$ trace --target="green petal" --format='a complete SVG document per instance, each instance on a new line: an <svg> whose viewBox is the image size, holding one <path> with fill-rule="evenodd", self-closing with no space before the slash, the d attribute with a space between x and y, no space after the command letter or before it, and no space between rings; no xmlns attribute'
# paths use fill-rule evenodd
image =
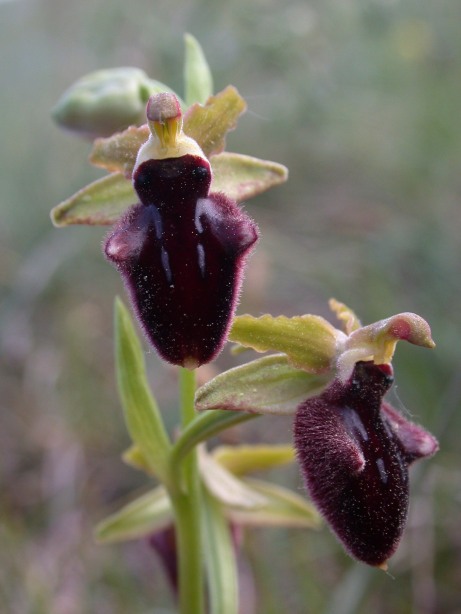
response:
<svg viewBox="0 0 461 614"><path fill-rule="evenodd" d="M229 86L223 91L208 99L206 105L193 104L184 116L184 133L196 141L208 157L222 152L225 146L225 137L228 131L234 129L239 116L246 110L246 103L233 86ZM96 139L89 160L95 165L105 168L110 171L119 171L131 176L139 148L148 138L150 133L147 124L139 127L131 127L124 131L106 138Z"/></svg>
<svg viewBox="0 0 461 614"><path fill-rule="evenodd" d="M119 132L107 138L100 138L95 140L89 159L93 165L104 168L109 171L119 171L123 173L128 177L132 177L131 176L138 152L141 146L146 142L150 134L149 127L145 124L136 128L132 126L122 132Z"/></svg>
<svg viewBox="0 0 461 614"><path fill-rule="evenodd" d="M170 445L155 399L152 394L146 376L144 356L141 344L136 334L129 312L120 300L116 298L115 309L115 336L117 379L120 397L124 408L125 419L130 435L152 472L159 476L161 480L166 480Z"/></svg>
<svg viewBox="0 0 461 614"><path fill-rule="evenodd" d="M329 306L343 325L344 332L348 335L361 327L361 323L354 311L347 306L343 303L333 298L329 300Z"/></svg>
<svg viewBox="0 0 461 614"><path fill-rule="evenodd" d="M318 528L321 522L321 518L316 510L307 500L288 489L268 482L246 477L243 481L253 492L264 496L267 502L259 508L242 509L227 505L226 512L229 519L238 524L254 526L281 526L303 528Z"/></svg>
<svg viewBox="0 0 461 614"><path fill-rule="evenodd" d="M213 82L211 72L207 61L203 51L198 41L190 34L186 34L184 38L185 42L185 62L184 71L185 93L185 100L187 107L197 102L203 105L213 92Z"/></svg>
<svg viewBox="0 0 461 614"><path fill-rule="evenodd" d="M259 413L287 415L294 414L300 403L309 397L319 394L328 382L328 377L311 374L293 367L285 355L276 355L262 358L232 369L220 374L200 388L196 394L196 408L200 410L221 409Z"/></svg>
<svg viewBox="0 0 461 614"><path fill-rule="evenodd" d="M213 171L213 179L210 191L217 192L223 192L229 197L239 202L249 199L269 189L286 181L288 177L288 169L281 164L235 153L224 152L210 158Z"/></svg>
<svg viewBox="0 0 461 614"><path fill-rule="evenodd" d="M295 460L295 452L292 445L255 445L223 446L219 446L213 450L212 455L215 460L233 474L239 476L254 471L268 470L274 467L291 463Z"/></svg>
<svg viewBox="0 0 461 614"><path fill-rule="evenodd" d="M109 543L137 539L166 528L172 523L172 510L169 498L164 487L160 486L130 503L98 524L95 530L95 536L98 542Z"/></svg>
<svg viewBox="0 0 461 614"><path fill-rule="evenodd" d="M128 207L135 204L138 200L131 183L120 173L114 173L95 181L79 191L68 199L53 208L50 215L54 225L60 227L77 224L94 225L109 225L115 223Z"/></svg>
<svg viewBox="0 0 461 614"><path fill-rule="evenodd" d="M238 118L246 109L246 104L235 87L229 86L217 94L209 98L205 105L194 104L186 112L184 118L184 132L198 143L207 157L221 153L225 148L225 138L227 133L235 128Z"/></svg>
<svg viewBox="0 0 461 614"><path fill-rule="evenodd" d="M274 317L270 315L264 315L258 318L248 315L243 315L235 318L229 337L230 340L260 352L273 351L285 353L292 365L300 369L314 373L324 372L331 368L333 360L336 354L336 347L339 331L321 317L312 315L299 316L290 318L283 316Z"/></svg>

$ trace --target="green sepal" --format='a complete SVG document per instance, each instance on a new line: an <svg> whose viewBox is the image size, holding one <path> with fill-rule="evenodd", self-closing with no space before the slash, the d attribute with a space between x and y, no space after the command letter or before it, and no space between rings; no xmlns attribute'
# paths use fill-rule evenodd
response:
<svg viewBox="0 0 461 614"><path fill-rule="evenodd" d="M204 104L213 92L213 81L211 72L203 50L196 38L189 34L185 34L184 38L185 44L184 84L185 88L185 101L187 106L197 103Z"/></svg>
<svg viewBox="0 0 461 614"><path fill-rule="evenodd" d="M242 202L286 181L288 177L288 170L285 166L271 161L263 160L250 156L228 152L223 152L212 157L210 161L213 172L213 178L211 186L211 192L221 192L238 202Z"/></svg>
<svg viewBox="0 0 461 614"><path fill-rule="evenodd" d="M277 466L285 465L291 463L295 460L295 452L293 446L288 444L284 445L261 445L253 444L251 445L227 446L219 446L213 450L212 455L215 460L233 474L239 476L255 471L269 470Z"/></svg>
<svg viewBox="0 0 461 614"><path fill-rule="evenodd" d="M210 599L210 612L222 614L238 614L239 609L238 574L235 550L231 533L231 527L225 514L223 505L217 500L204 487L203 491L201 511L202 523L203 547Z"/></svg>
<svg viewBox="0 0 461 614"><path fill-rule="evenodd" d="M325 372L332 368L337 349L338 334L344 335L321 317L313 315L306 315L289 318L284 316L274 317L270 315L264 315L258 318L248 315L243 315L235 318L229 336L229 340L251 348L258 352L274 351L286 354L291 364L296 367L311 373L320 373Z"/></svg>
<svg viewBox="0 0 461 614"><path fill-rule="evenodd" d="M50 214L53 224L58 227L78 224L91 225L110 225L116 222L128 207L138 202L138 198L130 181L122 174L117 172L106 176L91 183L66 200L53 208Z"/></svg>
<svg viewBox="0 0 461 614"><path fill-rule="evenodd" d="M297 528L318 528L321 522L321 518L316 510L307 500L288 489L268 482L251 478L245 478L241 481L256 494L263 496L266 500L265 504L259 507L245 509L226 505L226 513L229 520L239 524L251 526L281 526Z"/></svg>
<svg viewBox="0 0 461 614"><path fill-rule="evenodd" d="M329 377L325 375L316 375L296 368L291 365L287 356L278 354L261 358L229 370L217 376L198 389L196 396L196 409L201 410L221 409L226 410L268 414L290 415L294 414L299 404L308 398L319 394L329 381Z"/></svg>
<svg viewBox="0 0 461 614"><path fill-rule="evenodd" d="M170 500L164 487L160 486L136 499L102 521L95 527L95 537L98 542L103 543L119 542L141 538L166 528L173 522L173 514Z"/></svg>
<svg viewBox="0 0 461 614"><path fill-rule="evenodd" d="M158 476L165 483L168 479L168 457L171 445L162 420L157 404L148 384L145 368L145 362L141 344L128 311L118 297L115 302L115 332L116 368L119 393L124 410L126 424L133 442L137 445L151 472Z"/></svg>

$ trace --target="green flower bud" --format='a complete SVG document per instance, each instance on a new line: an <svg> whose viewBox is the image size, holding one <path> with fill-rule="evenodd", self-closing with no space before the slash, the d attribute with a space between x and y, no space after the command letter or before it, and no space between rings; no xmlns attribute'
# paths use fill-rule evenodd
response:
<svg viewBox="0 0 461 614"><path fill-rule="evenodd" d="M95 71L85 76L72 85L62 96L54 108L52 114L55 121L62 127L75 132L85 137L92 138L111 135L126 128L131 125L140 125L145 123L145 107L150 95L163 91L171 91L168 87L161 83L148 78L143 70L127 67Z"/></svg>

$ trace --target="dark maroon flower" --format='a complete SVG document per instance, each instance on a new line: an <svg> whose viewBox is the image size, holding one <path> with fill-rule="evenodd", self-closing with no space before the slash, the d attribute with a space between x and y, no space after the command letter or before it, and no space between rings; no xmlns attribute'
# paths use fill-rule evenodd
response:
<svg viewBox="0 0 461 614"><path fill-rule="evenodd" d="M242 279L242 270L246 256L258 237L256 225L235 203L222 194L208 194L211 174L208 162L198 156L186 155L179 158L146 161L139 166L134 177L134 184L142 203L132 207L116 226L106 241L105 253L121 272L146 334L164 359L175 364L194 367L212 360L221 348L233 314Z"/></svg>
<svg viewBox="0 0 461 614"><path fill-rule="evenodd" d="M294 425L294 440L306 485L312 498L350 554L361 561L374 566L385 566L386 561L396 550L406 522L409 495L408 478L408 467L414 460L434 454L439 447L435 438L419 426L408 421L382 399L394 381L391 365L377 365L371 362L357 362L349 380L344 383L337 379L319 396L308 399L299 406Z"/></svg>
<svg viewBox="0 0 461 614"><path fill-rule="evenodd" d="M107 258L113 262L121 273L141 323L148 337L163 358L171 363L193 368L212 360L222 348L235 308L242 281L242 272L245 260L258 237L257 225L239 207L236 203L221 193L209 193L212 175L209 163L206 158L195 154L199 149L194 141L192 147L187 139L186 144L191 152L177 157L161 157L161 147L156 149L148 142L139 155L133 178L133 184L141 202L131 207L106 239L104 250ZM153 136L160 134L166 146L172 148L171 139L176 139L177 122L180 115L179 106L166 96L159 102L164 113L170 113L167 121L151 103L148 107L148 118L153 127ZM151 150L159 155L160 159L148 157Z"/></svg>

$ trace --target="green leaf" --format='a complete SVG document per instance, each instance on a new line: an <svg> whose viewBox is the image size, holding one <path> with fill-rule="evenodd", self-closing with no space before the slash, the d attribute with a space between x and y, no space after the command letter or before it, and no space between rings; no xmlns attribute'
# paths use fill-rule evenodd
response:
<svg viewBox="0 0 461 614"><path fill-rule="evenodd" d="M217 192L223 192L229 197L239 202L249 199L269 189L286 181L288 177L288 169L281 164L235 153L224 152L210 158L213 171L213 178L211 190Z"/></svg>
<svg viewBox="0 0 461 614"><path fill-rule="evenodd" d="M300 403L310 397L319 394L328 382L328 377L311 374L291 366L287 357L283 355L273 355L256 360L234 368L220 374L201 387L196 394L196 409L201 410L219 409L257 413L288 415L294 414Z"/></svg>
<svg viewBox="0 0 461 614"><path fill-rule="evenodd" d="M207 157L220 153L225 149L225 138L227 133L235 128L238 118L246 109L246 103L234 86L227 86L224 90L208 99L205 105L194 104L187 111L184 117L184 133L194 139L200 146Z"/></svg>
<svg viewBox="0 0 461 614"><path fill-rule="evenodd" d="M77 224L96 225L109 225L115 223L118 219L129 206L135 204L138 200L131 183L121 173L114 173L95 181L79 191L68 199L51 210L51 218L54 225L60 227Z"/></svg>
<svg viewBox="0 0 461 614"><path fill-rule="evenodd" d="M238 524L254 526L280 526L304 528L319 528L321 521L319 514L307 500L288 489L268 482L245 477L244 483L256 493L264 496L267 502L261 507L244 509L227 505L226 512L229 519Z"/></svg>
<svg viewBox="0 0 461 614"><path fill-rule="evenodd" d="M107 543L138 539L155 532L166 528L173 522L171 505L164 486L159 486L130 503L98 524L95 530L95 536L98 542Z"/></svg>
<svg viewBox="0 0 461 614"><path fill-rule="evenodd" d="M212 455L215 460L233 474L240 476L253 471L267 470L274 467L291 463L295 460L295 452L292 445L254 445L224 446L219 446L213 450Z"/></svg>
<svg viewBox="0 0 461 614"><path fill-rule="evenodd" d="M204 544L204 554L207 573L210 601L210 611L217 614L239 614L238 601L239 597L238 588L238 579L235 548L233 544L230 525L224 513L223 506L204 488L201 507Z"/></svg>
<svg viewBox="0 0 461 614"><path fill-rule="evenodd" d="M126 424L133 442L137 445L151 472L155 473L162 481L166 481L168 477L167 472L170 443L166 432L155 400L152 394L147 380L144 357L141 344L136 334L133 323L128 311L118 297L115 303L115 334L117 379L120 397L124 408Z"/></svg>
<svg viewBox="0 0 461 614"><path fill-rule="evenodd" d="M203 105L213 92L213 82L211 72L203 51L198 41L190 34L186 34L184 38L185 40L185 62L184 71L185 93L185 100L187 107L197 102Z"/></svg>
<svg viewBox="0 0 461 614"><path fill-rule="evenodd" d="M229 340L236 342L246 347L250 347L259 352L273 351L285 353L292 365L307 372L320 373L327 371L332 367L332 362L336 355L336 350L338 335L344 335L320 316L310 315L299 316L290 318L283 316L274 317L270 315L264 315L258 318L248 315L236 317L229 335Z"/></svg>

